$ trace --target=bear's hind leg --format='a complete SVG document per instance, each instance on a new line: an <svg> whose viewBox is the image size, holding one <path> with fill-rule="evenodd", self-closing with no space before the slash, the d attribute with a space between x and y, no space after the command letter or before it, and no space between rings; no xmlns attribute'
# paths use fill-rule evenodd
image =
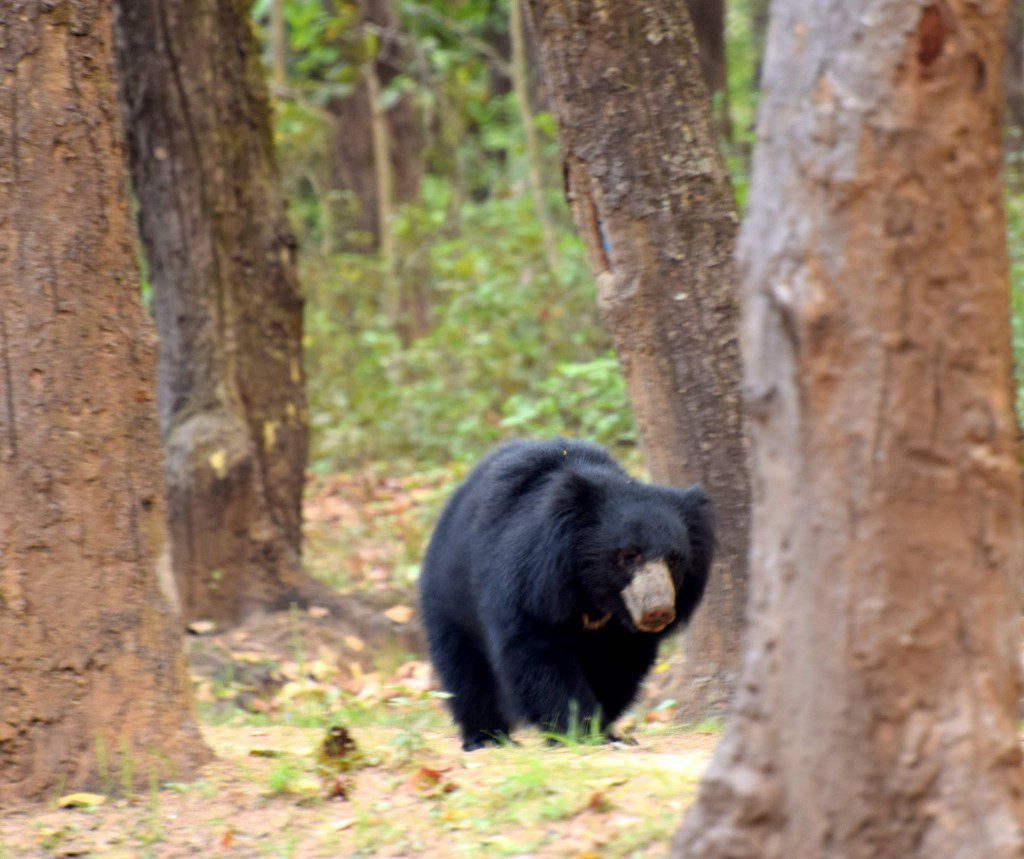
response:
<svg viewBox="0 0 1024 859"><path fill-rule="evenodd" d="M501 710L497 683L486 657L475 640L453 626L446 626L441 634L433 637L431 647L434 664L438 667L445 690L452 695L448 703L454 719L460 727L465 751L471 751L489 744L499 744L509 740L510 723Z"/></svg>

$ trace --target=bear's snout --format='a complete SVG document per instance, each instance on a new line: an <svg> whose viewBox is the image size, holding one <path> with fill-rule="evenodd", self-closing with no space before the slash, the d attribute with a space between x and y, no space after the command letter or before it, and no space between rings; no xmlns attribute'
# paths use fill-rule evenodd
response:
<svg viewBox="0 0 1024 859"><path fill-rule="evenodd" d="M625 605L635 626L639 631L655 633L660 632L675 620L675 588L668 567L663 560L646 563L635 573L631 582L621 593Z"/></svg>

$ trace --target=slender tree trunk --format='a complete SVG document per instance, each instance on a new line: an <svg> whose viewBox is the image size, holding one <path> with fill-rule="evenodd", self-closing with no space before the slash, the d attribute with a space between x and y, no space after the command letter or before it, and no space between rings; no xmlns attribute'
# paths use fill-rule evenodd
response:
<svg viewBox="0 0 1024 859"><path fill-rule="evenodd" d="M397 262L394 231L392 221L394 205L394 178L391 154L391 144L385 111L383 107L379 81L374 64L370 62L364 73L370 112L371 138L375 183L375 195L377 206L377 220L380 230L379 248L384 277L385 307L401 335L404 329L401 318L402 312L402 297L397 274Z"/></svg>
<svg viewBox="0 0 1024 859"><path fill-rule="evenodd" d="M372 110L369 91L370 84L364 75L347 97L330 99L326 107L331 120L329 128L332 178L335 190L348 191L358 205L357 210L349 219L339 218L338 224L369 234L371 248L379 247L381 240L380 206L374 161ZM393 144L390 149L394 196L393 205L416 200L424 171L423 152L425 141L420 115L410 95L404 93L385 111L388 135ZM408 66L408 54L400 40L401 24L390 0L361 0L362 18L359 25L372 27L378 38L378 52L374 64L378 85L384 89ZM354 57L352 62L361 62L362 57Z"/></svg>
<svg viewBox="0 0 1024 859"><path fill-rule="evenodd" d="M541 153L529 97L530 92L526 66L527 57L523 21L523 11L520 0L509 0L509 23L512 79L521 125L523 130L529 183L547 264L552 276L557 279L560 266L552 220L544 199Z"/></svg>
<svg viewBox="0 0 1024 859"><path fill-rule="evenodd" d="M270 0L270 37L272 80L275 87L281 88L285 86L287 78L287 33L284 15L284 0Z"/></svg>
<svg viewBox="0 0 1024 859"><path fill-rule="evenodd" d="M0 804L39 797L56 788L100 787L102 766L116 778L131 766L142 784L153 776L187 778L208 755L191 715L189 684L177 622L159 588L157 571L165 546L159 444L153 400L153 340L141 307L117 115L108 5L96 0L62 3L1 1L0 9L0 407Z"/></svg>
<svg viewBox="0 0 1024 859"><path fill-rule="evenodd" d="M766 42L771 0L750 0L751 32L754 51L754 64L753 85L756 90L760 90L763 74L764 51Z"/></svg>
<svg viewBox="0 0 1024 859"><path fill-rule="evenodd" d="M704 857L1004 857L1024 855L1024 773L1016 730L1022 536L1020 474L1013 409L1007 265L1000 177L1004 2L963 0L924 4L888 0L774 0L750 209L739 247L744 274L743 342L755 480L750 643L732 720L676 843L677 855Z"/></svg>
<svg viewBox="0 0 1024 859"><path fill-rule="evenodd" d="M296 275L295 244L280 192L271 131L271 116L256 42L244 1L198 0L187 7L165 0L121 0L117 5L116 35L133 178L139 201L141 231L149 261L160 340L158 398L166 458L166 477L173 564L186 617L235 622L252 610L324 598L326 589L306 577L300 567L301 502L307 453L307 417L302 360L302 300Z"/></svg>
<svg viewBox="0 0 1024 859"><path fill-rule="evenodd" d="M683 6L671 0L606 3L599 9L584 0L531 0L535 28L561 134L568 194L596 278L602 315L614 338L652 477L677 486L701 479L714 497L720 523L720 551L706 599L687 633L686 717L724 711L738 667L745 607L749 496L740 405L740 365L732 256L737 218L728 176L716 143L707 91L700 76L695 40Z"/></svg>

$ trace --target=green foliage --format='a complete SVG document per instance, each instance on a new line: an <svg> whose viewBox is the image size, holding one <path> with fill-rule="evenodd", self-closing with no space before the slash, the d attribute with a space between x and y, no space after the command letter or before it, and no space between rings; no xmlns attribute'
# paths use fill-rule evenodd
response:
<svg viewBox="0 0 1024 859"><path fill-rule="evenodd" d="M323 471L401 460L417 468L476 458L495 441L510 436L580 435L620 449L635 446L635 431L621 376L595 309L592 280L563 201L554 119L543 111L534 118L543 149L541 166L548 210L557 232L561 270L548 272L531 194L519 116L507 84L508 7L504 0L399 0L400 40L407 54L402 68L382 78L384 109L410 96L422 121L426 144L421 155L425 174L418 199L399 208L391 225L397 246L397 271L387 270L369 237L353 229L360 200L332 184L329 121L325 106L352 93L381 48L381 31L364 25L352 0L285 0L289 52L287 93L276 93L276 134L284 182L302 247L302 275L307 294L307 343L314 467ZM762 46L753 24L756 0L735 0L727 8L728 99L717 106L730 112L732 135L723 145L741 210L746 198L758 99L754 78ZM1024 353L1024 198L1018 189L1006 195L1012 260L1014 345L1018 366ZM263 0L253 7L257 22L265 23L269 4Z"/></svg>
<svg viewBox="0 0 1024 859"><path fill-rule="evenodd" d="M403 93L411 93L429 131L424 157L425 174L418 199L399 208L391 224L397 251L397 270L389 273L367 237L351 229L360 202L344 191L331 191L327 99L348 93L377 49L349 3L287 0L284 9L290 39L289 95L277 102L276 134L283 177L300 239L302 278L307 293L306 336L314 467L323 471L357 466L372 461L405 461L415 467L475 458L501 437L561 434L581 435L612 446L632 446L635 433L623 383L595 307L592 280L563 199L554 120L547 113L536 117L542 143L547 205L557 231L561 268L556 274L547 270L513 96L495 90L497 43L507 27L507 4L489 2L404 2L397 5L411 50L410 70L388 81L382 97L385 108Z"/></svg>
<svg viewBox="0 0 1024 859"><path fill-rule="evenodd" d="M511 193L461 207L461 233L449 235L443 219L444 200L431 205L433 196L446 194L444 183L429 176L424 186L424 203L404 210L396 225L402 263L398 279L430 296L430 331L406 346L382 307L379 261L361 254L339 254L314 276L326 301L310 303L307 348L318 460L335 466L355 460L398 457L425 462L472 458L497 439L512 434L580 434L611 444L631 442L633 430L622 381L597 318L592 287L578 243L567 233L562 242L563 269L559 283L546 271L539 230L528 195Z"/></svg>

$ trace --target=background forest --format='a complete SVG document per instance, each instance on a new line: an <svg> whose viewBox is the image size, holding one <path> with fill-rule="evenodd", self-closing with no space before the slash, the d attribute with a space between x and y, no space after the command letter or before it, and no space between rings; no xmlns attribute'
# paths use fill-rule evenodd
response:
<svg viewBox="0 0 1024 859"><path fill-rule="evenodd" d="M566 205L555 128L529 40L514 54L506 0L369 3L365 20L356 2L282 1L283 33L274 34L271 0L253 6L272 76L279 160L300 241L302 279L307 301L306 343L314 469L322 474L379 461L404 471L473 460L499 438L564 433L592 438L623 453L636 447L636 435L621 375L595 306L593 284ZM714 97L737 203L744 207L758 98L758 74L766 20L763 1L737 0L726 5L727 88ZM1007 211L1012 260L1014 343L1018 366L1024 356L1024 189L1018 90L1009 89ZM376 57L392 169L388 238L379 234L379 183L374 164L372 110L361 104L366 57ZM521 63L529 109L522 110L513 80Z"/></svg>
<svg viewBox="0 0 1024 859"><path fill-rule="evenodd" d="M0 855L663 855L726 857L1017 855L1024 844L1024 789L1019 716L1022 512L1019 436L1024 394L1024 8L999 0L330 0L0 0L0 171L0 296ZM646 652L647 681L608 735L579 715L567 689L600 689L605 659L578 684L542 681L567 652L645 630L579 601L550 617L513 597L483 600L515 610L503 655L542 654L515 676L567 702L565 722L539 717L520 745L461 746L447 705L504 697L442 691L427 652L417 588L424 549L441 506L474 463L499 440L560 434L602 443L633 473L672 487L702 482L716 509L714 572L686 632ZM602 485L589 520L530 498L531 508L568 548L546 559L573 600L601 562L642 554L585 543L614 505ZM490 553L491 568L536 574L541 541L522 539L523 564ZM712 543L701 525L691 543L656 550L682 565ZM618 646L607 671L630 671Z"/></svg>

